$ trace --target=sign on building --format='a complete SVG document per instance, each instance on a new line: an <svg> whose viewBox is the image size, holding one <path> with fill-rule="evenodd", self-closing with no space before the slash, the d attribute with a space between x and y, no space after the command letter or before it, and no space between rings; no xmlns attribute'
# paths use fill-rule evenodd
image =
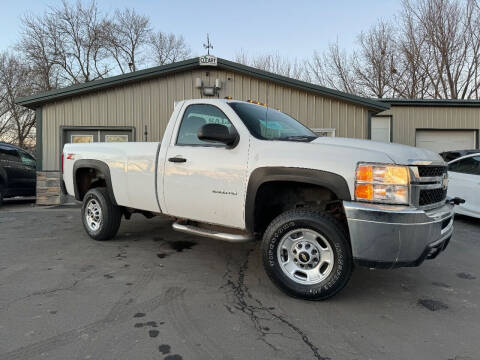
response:
<svg viewBox="0 0 480 360"><path fill-rule="evenodd" d="M200 57L199 58L199 65L204 66L217 66L217 57L210 55L205 55Z"/></svg>

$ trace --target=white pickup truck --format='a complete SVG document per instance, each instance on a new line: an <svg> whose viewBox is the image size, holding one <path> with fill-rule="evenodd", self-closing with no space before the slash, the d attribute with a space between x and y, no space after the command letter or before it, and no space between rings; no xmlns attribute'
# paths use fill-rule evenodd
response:
<svg viewBox="0 0 480 360"><path fill-rule="evenodd" d="M147 216L164 215L174 218L173 228L179 231L232 242L238 242L262 238L262 253L265 270L275 284L290 295L306 299L320 300L333 296L348 283L354 264L371 267L388 268L420 265L424 259L433 258L447 246L453 231L453 208L455 201L447 199L447 167L440 156L425 149L353 139L320 137L288 115L268 107L248 102L217 99L197 99L177 103L161 142L66 144L63 150L62 167L66 191L83 203L82 218L86 232L95 240L106 240L116 236L122 215L128 220L133 212L140 212Z"/></svg>

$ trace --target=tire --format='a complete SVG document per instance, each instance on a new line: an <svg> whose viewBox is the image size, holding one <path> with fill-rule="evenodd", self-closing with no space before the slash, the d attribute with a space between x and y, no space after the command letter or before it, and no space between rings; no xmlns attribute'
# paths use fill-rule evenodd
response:
<svg viewBox="0 0 480 360"><path fill-rule="evenodd" d="M0 207L3 205L4 193L3 189L0 187Z"/></svg>
<svg viewBox="0 0 480 360"><path fill-rule="evenodd" d="M88 191L83 200L82 211L81 210L83 224L86 232L91 238L99 241L112 239L117 233L120 225L122 213L121 208L118 206L114 205L109 196L106 188L101 187L91 189Z"/></svg>
<svg viewBox="0 0 480 360"><path fill-rule="evenodd" d="M262 244L263 263L266 273L275 285L287 294L291 296L308 300L324 300L333 296L345 287L351 276L353 265L351 250L345 226L330 215L309 209L296 209L284 212L271 222L264 234Z"/></svg>

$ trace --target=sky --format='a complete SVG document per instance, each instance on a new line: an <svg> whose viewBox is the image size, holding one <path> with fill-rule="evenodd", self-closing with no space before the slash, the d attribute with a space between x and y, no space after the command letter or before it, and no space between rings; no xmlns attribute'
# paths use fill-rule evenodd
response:
<svg viewBox="0 0 480 360"><path fill-rule="evenodd" d="M242 50L253 56L264 54L277 53L290 59L303 59L311 56L315 50L321 52L328 48L328 44L338 39L341 47L348 50L354 47L359 33L367 29L381 19L393 19L400 9L400 0L325 0L307 1L299 0L255 1L245 0L241 1L181 0L166 1L154 0L97 0L98 7L109 13L117 8L133 8L140 13L149 15L154 29L183 35L192 50L192 55L197 56L207 52L202 46L206 41L206 34L210 33L210 40L214 47L211 53L219 57L233 60L236 54ZM3 4L0 14L0 50L11 49L20 36L21 30L21 17L26 14L40 15L50 6L61 6L61 0L0 0Z"/></svg>

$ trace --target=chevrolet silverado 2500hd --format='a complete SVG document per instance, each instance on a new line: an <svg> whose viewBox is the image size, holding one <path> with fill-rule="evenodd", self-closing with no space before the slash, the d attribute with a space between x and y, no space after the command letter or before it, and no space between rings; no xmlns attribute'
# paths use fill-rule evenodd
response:
<svg viewBox="0 0 480 360"><path fill-rule="evenodd" d="M354 264L372 267L388 268L419 265L425 259L433 258L447 246L453 231L453 203L446 198L448 180L446 165L439 155L424 149L355 139L320 137L288 115L264 106L241 101L196 99L177 103L164 134L162 142L66 144L63 151L63 176L67 192L83 202L82 219L86 232L95 240L106 240L116 236L122 216L129 219L132 213L139 212L147 216L166 215L176 219L172 226L176 230L232 242L239 242L262 237L262 253L265 270L273 282L286 293L297 297L320 300L334 295L348 283Z"/></svg>

